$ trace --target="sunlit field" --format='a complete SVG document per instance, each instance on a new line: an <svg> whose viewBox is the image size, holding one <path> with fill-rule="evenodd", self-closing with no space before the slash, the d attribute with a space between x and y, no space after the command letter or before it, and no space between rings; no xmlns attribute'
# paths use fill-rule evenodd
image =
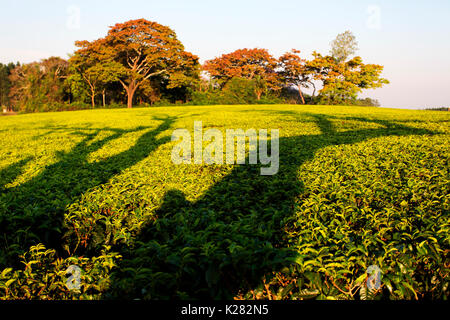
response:
<svg viewBox="0 0 450 320"><path fill-rule="evenodd" d="M0 116L0 298L7 299L274 299L440 299L449 296L450 185L449 162L450 113L446 112L402 110L362 107L277 105L236 106L170 107L82 111ZM279 129L279 172L271 176L261 176L259 165L238 165L174 164L171 159L173 130L183 128L193 131L194 121L202 121L203 128L232 129ZM376 290L367 290L368 266L377 266L381 271L381 286ZM66 271L71 264L79 267L81 278L78 288L69 290Z"/></svg>

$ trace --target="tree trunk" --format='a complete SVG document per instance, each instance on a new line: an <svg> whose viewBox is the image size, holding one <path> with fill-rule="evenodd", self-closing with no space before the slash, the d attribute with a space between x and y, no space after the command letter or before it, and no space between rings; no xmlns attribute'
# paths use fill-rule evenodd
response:
<svg viewBox="0 0 450 320"><path fill-rule="evenodd" d="M132 108L133 93L130 91L126 93L128 94L127 98L127 108Z"/></svg>
<svg viewBox="0 0 450 320"><path fill-rule="evenodd" d="M255 91L257 98L258 102L261 98L262 93L264 93L260 90L256 90L256 93Z"/></svg>
<svg viewBox="0 0 450 320"><path fill-rule="evenodd" d="M91 99L92 108L96 107L95 106L95 97L96 93L95 95L96 90L95 86L94 86L90 84L90 88L91 94L90 93Z"/></svg>
<svg viewBox="0 0 450 320"><path fill-rule="evenodd" d="M301 86L298 86L299 95L301 99L303 105L304 103L305 105L305 101L302 93Z"/></svg>
<svg viewBox="0 0 450 320"><path fill-rule="evenodd" d="M103 107L105 107L105 88L102 92L103 102Z"/></svg>
<svg viewBox="0 0 450 320"><path fill-rule="evenodd" d="M132 108L133 97L135 92L137 88L136 84L132 82L128 87L126 91L127 91L127 108Z"/></svg>
<svg viewBox="0 0 450 320"><path fill-rule="evenodd" d="M90 79L83 74L83 77L88 84L91 92L90 97L91 95L91 100L92 108L96 107L95 106L95 103L96 87L95 83L93 83L90 81L88 80Z"/></svg>

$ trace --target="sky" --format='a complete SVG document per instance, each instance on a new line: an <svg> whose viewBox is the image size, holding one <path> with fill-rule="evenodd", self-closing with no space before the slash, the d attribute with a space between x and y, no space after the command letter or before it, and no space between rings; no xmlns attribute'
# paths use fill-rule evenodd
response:
<svg viewBox="0 0 450 320"><path fill-rule="evenodd" d="M390 85L374 90L365 90L361 96L378 99L383 107L408 108L421 108L450 106L450 0L307 0L228 0L224 1L206 0L120 0L46 0L34 1L18 0L12 1L0 0L0 62L33 62L52 56L66 57L75 50L74 41L79 40L93 40L105 36L109 26L132 19L144 18L170 27L175 31L187 50L199 56L201 62L241 48L266 48L276 57L294 48L301 50L304 58L310 59L313 51L328 55L331 41L340 33L349 30L356 36L359 49L357 53L365 62L384 65L383 77L390 81Z"/></svg>

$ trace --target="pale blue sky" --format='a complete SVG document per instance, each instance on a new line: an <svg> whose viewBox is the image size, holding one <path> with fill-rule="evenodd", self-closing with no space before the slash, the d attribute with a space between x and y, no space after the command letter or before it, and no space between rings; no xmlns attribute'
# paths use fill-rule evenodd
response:
<svg viewBox="0 0 450 320"><path fill-rule="evenodd" d="M360 49L358 53L368 63L377 63L385 66L384 76L390 80L391 84L381 89L366 91L364 95L376 98L386 107L431 107L450 106L450 0L369 0L321 0L317 1L289 0L268 1L262 0L232 0L222 1L192 0L188 1L174 0L157 1L131 0L50 0L32 1L18 0L12 1L0 0L0 62L18 61L31 62L54 55L66 58L74 49L74 40L91 40L104 36L111 25L132 19L144 18L172 27L188 50L197 55L203 61L243 47L254 47L267 48L275 57L293 48L301 49L307 59L314 49L324 54L329 52L330 43L338 33L350 30L356 35ZM78 9L80 14L78 25L76 17Z"/></svg>

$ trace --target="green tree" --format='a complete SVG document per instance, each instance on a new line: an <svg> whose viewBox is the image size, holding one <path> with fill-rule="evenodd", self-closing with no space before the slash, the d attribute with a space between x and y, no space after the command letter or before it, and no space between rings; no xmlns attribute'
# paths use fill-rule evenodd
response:
<svg viewBox="0 0 450 320"><path fill-rule="evenodd" d="M331 53L330 51L331 56L335 58L338 62L342 62L347 60L351 56L357 52L358 48L358 44L355 37L352 32L348 31L344 31L346 32L340 34L332 41L331 46Z"/></svg>
<svg viewBox="0 0 450 320"><path fill-rule="evenodd" d="M91 101L92 108L95 108L95 97L100 93L102 93L103 99L103 105L105 105L105 95L106 87L109 83L117 81L123 72L122 66L117 62L110 60L105 60L100 52L94 47L85 45L85 41L77 44L83 48L76 51L74 55L69 59L70 67L72 75L71 80L75 84L81 80L87 85L88 91L87 91Z"/></svg>
<svg viewBox="0 0 450 320"><path fill-rule="evenodd" d="M256 92L258 91L258 86L263 86L263 84L258 82L253 79L248 79L237 77L230 79L225 85L222 91L223 95L223 100L228 104L247 104L254 103L257 98Z"/></svg>
<svg viewBox="0 0 450 320"><path fill-rule="evenodd" d="M355 104L357 96L363 89L368 89L377 88L389 83L389 81L381 77L384 66L373 64L364 64L361 57L356 57L346 62L338 62L333 56L323 56L317 52L313 52L314 59L307 62L307 67L314 75L314 80L321 81L323 86L319 93L320 103L331 104Z"/></svg>
<svg viewBox="0 0 450 320"><path fill-rule="evenodd" d="M9 94L11 87L11 82L9 78L11 71L17 66L13 63L5 64L0 63L0 106L9 106L10 99L9 98Z"/></svg>
<svg viewBox="0 0 450 320"><path fill-rule="evenodd" d="M69 69L69 73L66 81L66 85L69 89L69 94L71 100L79 102L86 103L90 102L90 90L88 85L84 79L83 79L82 75L75 70L71 66Z"/></svg>

